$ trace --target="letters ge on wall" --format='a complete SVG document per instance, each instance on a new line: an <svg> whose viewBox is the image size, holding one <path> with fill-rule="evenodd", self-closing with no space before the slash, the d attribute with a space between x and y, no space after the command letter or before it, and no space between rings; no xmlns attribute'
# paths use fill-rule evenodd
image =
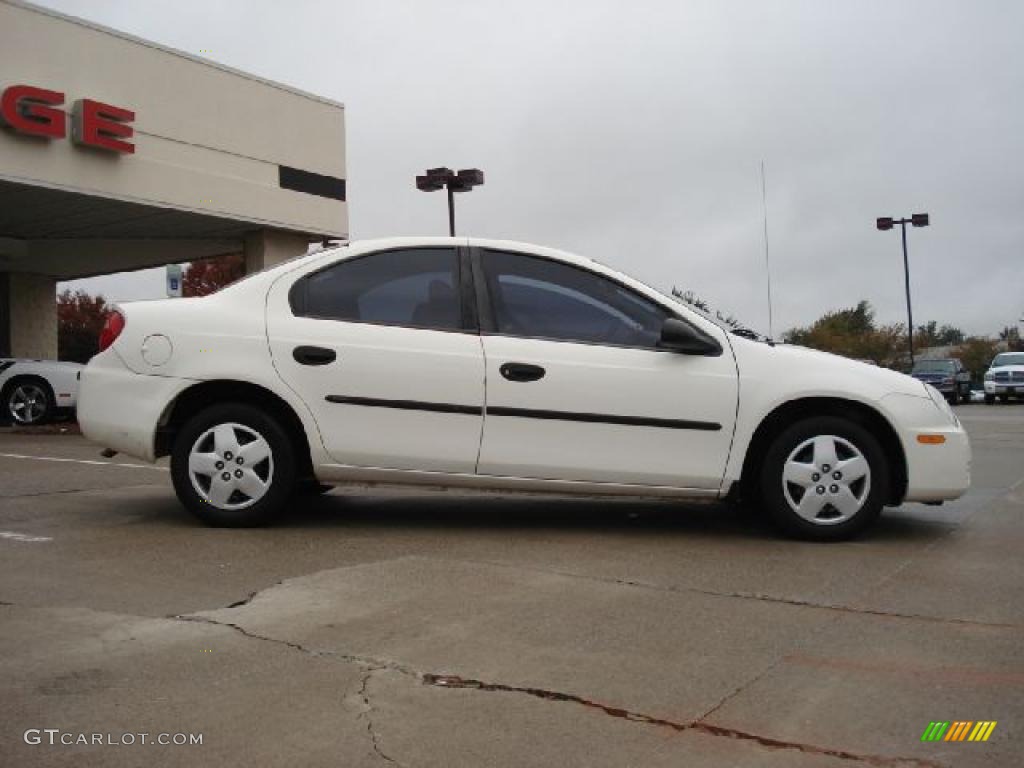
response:
<svg viewBox="0 0 1024 768"><path fill-rule="evenodd" d="M65 103L65 93L27 85L12 85L3 90L0 100L0 124L18 133L50 139L64 139L67 135L67 124L64 111L58 108ZM130 123L136 118L133 111L89 99L81 99L74 102L71 112L72 140L77 144L122 154L132 154L135 150L134 144L128 141L134 134Z"/></svg>

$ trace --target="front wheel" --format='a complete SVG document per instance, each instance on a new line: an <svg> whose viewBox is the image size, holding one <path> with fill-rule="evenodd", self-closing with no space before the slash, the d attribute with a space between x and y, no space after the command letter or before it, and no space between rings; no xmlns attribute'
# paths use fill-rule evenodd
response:
<svg viewBox="0 0 1024 768"><path fill-rule="evenodd" d="M254 407L244 404L220 404L203 410L186 423L175 439L171 461L172 478L176 493L184 506L210 525L226 527L247 527L265 524L282 511L291 493L295 477L294 450L287 434L277 421Z"/></svg>
<svg viewBox="0 0 1024 768"><path fill-rule="evenodd" d="M984 403L987 405L993 405L995 402L995 396L990 394L984 394Z"/></svg>
<svg viewBox="0 0 1024 768"><path fill-rule="evenodd" d="M773 521L790 535L808 540L831 541L851 538L860 533L879 516L888 492L889 477L884 453L877 439L862 426L845 418L828 416L808 418L792 425L781 433L770 446L762 465L760 479L761 497Z"/></svg>

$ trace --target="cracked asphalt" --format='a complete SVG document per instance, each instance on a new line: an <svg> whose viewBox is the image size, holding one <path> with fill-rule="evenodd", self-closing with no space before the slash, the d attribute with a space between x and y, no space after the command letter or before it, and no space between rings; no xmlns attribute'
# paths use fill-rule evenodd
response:
<svg viewBox="0 0 1024 768"><path fill-rule="evenodd" d="M273 529L234 531L203 528L176 504L165 467L135 466L131 459L104 461L82 437L0 434L0 765L445 766L1019 766L1024 686L1024 407L968 405L957 409L973 439L975 485L965 498L939 508L914 505L888 510L877 529L860 541L828 545L785 541L735 510L713 505L476 497L424 492L340 491L296 503L287 520ZM27 729L59 729L62 734L202 733L202 745L26 744ZM921 732L933 720L994 720L999 723L987 743L920 743Z"/></svg>

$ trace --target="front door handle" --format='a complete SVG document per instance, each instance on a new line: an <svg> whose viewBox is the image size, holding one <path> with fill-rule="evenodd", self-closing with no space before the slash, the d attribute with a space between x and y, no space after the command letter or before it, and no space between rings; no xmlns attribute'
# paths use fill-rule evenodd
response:
<svg viewBox="0 0 1024 768"><path fill-rule="evenodd" d="M503 377L510 381L517 382L529 382L536 381L544 377L546 372L544 368L536 365L521 363L509 362L500 366L499 371Z"/></svg>
<svg viewBox="0 0 1024 768"><path fill-rule="evenodd" d="M311 366L318 366L330 364L336 360L336 352L331 349L314 346L300 346L293 349L293 357L299 364Z"/></svg>

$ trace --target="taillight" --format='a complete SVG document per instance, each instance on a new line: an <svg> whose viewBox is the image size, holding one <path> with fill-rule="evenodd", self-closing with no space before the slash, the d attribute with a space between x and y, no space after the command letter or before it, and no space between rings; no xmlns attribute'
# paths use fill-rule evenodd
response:
<svg viewBox="0 0 1024 768"><path fill-rule="evenodd" d="M98 352L102 352L111 346L121 333L125 326L125 320L123 315L119 312L115 310L110 313L107 318L99 337L99 347Z"/></svg>

